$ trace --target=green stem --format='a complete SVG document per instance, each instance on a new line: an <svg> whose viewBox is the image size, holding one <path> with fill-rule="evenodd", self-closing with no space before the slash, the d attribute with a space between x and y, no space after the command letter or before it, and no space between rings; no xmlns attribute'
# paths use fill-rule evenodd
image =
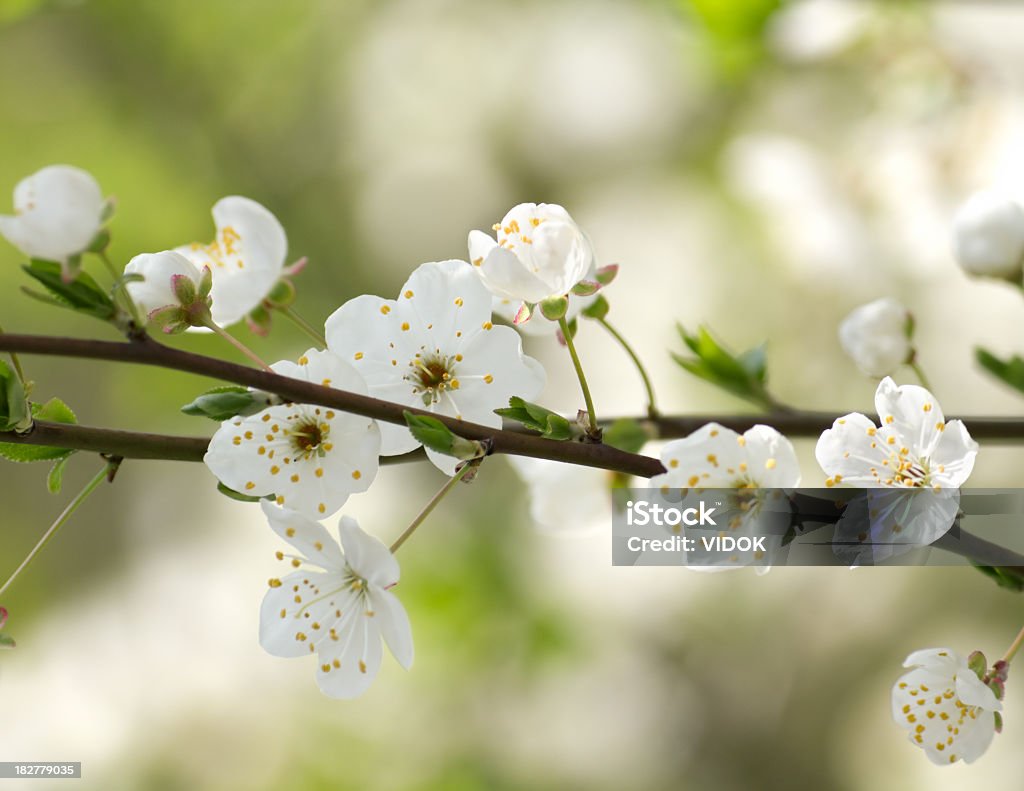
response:
<svg viewBox="0 0 1024 791"><path fill-rule="evenodd" d="M910 368L914 371L920 382L923 387L928 390L934 392L932 387L921 365L914 359L909 364Z"/></svg>
<svg viewBox="0 0 1024 791"><path fill-rule="evenodd" d="M327 347L326 339L311 325L294 310L290 307L280 307L275 309L286 317L317 344L322 349Z"/></svg>
<svg viewBox="0 0 1024 791"><path fill-rule="evenodd" d="M119 465L120 461L110 461L104 467L79 493L68 505L53 524L49 528L31 551L0 589L0 597L4 594L15 580L44 548L57 532L69 519L78 508L89 496Z"/></svg>
<svg viewBox="0 0 1024 791"><path fill-rule="evenodd" d="M1009 664L1024 642L1024 629L1023 627L1016 637L1014 641L1004 656L1003 661Z"/></svg>
<svg viewBox="0 0 1024 791"><path fill-rule="evenodd" d="M273 369L264 361L239 340L222 328L217 325L211 319L205 326L233 346L248 358L267 371L273 373Z"/></svg>
<svg viewBox="0 0 1024 791"><path fill-rule="evenodd" d="M470 470L478 467L481 460L466 462L445 484L433 497L419 514L400 536L395 541L390 548L391 553L395 554L398 550L424 521L441 501Z"/></svg>
<svg viewBox="0 0 1024 791"><path fill-rule="evenodd" d="M580 362L568 324L564 316L559 319L559 325L574 366L583 394L588 414L589 432L590 436L596 436L599 432L596 413L588 384Z"/></svg>
<svg viewBox="0 0 1024 791"><path fill-rule="evenodd" d="M659 414L656 407L655 394L652 382L644 365L635 351L622 334L617 331L606 319L600 317L598 321L620 345L631 359L641 378L646 391L648 402L647 411L648 417L655 417Z"/></svg>
<svg viewBox="0 0 1024 791"><path fill-rule="evenodd" d="M121 299L128 311L129 315L137 327L141 328L145 326L145 322L142 318L137 306L128 291L126 284L121 282L122 274L119 274L104 249L96 253L103 263L116 284L116 293Z"/></svg>

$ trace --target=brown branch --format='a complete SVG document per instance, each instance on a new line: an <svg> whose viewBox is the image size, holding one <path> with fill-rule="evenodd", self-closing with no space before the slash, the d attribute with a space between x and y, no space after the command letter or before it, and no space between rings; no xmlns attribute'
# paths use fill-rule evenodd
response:
<svg viewBox="0 0 1024 791"><path fill-rule="evenodd" d="M646 477L664 472L664 468L657 459L624 451L602 444L548 440L534 435L492 428L431 413L427 411L311 383L168 347L147 337L127 342L117 342L9 334L0 334L0 351L125 362L159 367L186 372L247 386L275 394L287 400L333 408L387 422L405 425L404 411L435 417L460 436L476 440L492 440L494 452L555 460Z"/></svg>

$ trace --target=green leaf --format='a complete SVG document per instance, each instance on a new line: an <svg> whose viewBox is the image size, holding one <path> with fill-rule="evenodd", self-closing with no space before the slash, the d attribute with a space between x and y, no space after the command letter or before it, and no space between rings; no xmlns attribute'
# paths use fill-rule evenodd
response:
<svg viewBox="0 0 1024 791"><path fill-rule="evenodd" d="M610 309L610 305L602 294L598 294L595 301L581 311L581 315L592 319L599 320L604 319L607 315Z"/></svg>
<svg viewBox="0 0 1024 791"><path fill-rule="evenodd" d="M540 433L542 437L557 440L565 440L572 439L576 434L572 424L567 418L553 411L539 405L528 402L519 397L512 397L509 401L509 407L494 410L497 415L522 423L524 427Z"/></svg>
<svg viewBox="0 0 1024 791"><path fill-rule="evenodd" d="M1024 359L1016 355L1005 361L1000 359L985 349L978 347L975 351L976 360L983 368L1008 385L1024 393Z"/></svg>
<svg viewBox="0 0 1024 791"><path fill-rule="evenodd" d="M67 451L63 457L59 458L50 470L47 477L47 485L48 489L51 494L59 494L62 487L63 476L67 463L74 451Z"/></svg>
<svg viewBox="0 0 1024 791"><path fill-rule="evenodd" d="M11 649L16 647L16 643L12 638L7 635L0 633L0 649Z"/></svg>
<svg viewBox="0 0 1024 791"><path fill-rule="evenodd" d="M25 431L30 427L31 423L28 404L22 383L15 372L5 363L0 360L0 431Z"/></svg>
<svg viewBox="0 0 1024 791"><path fill-rule="evenodd" d="M405 409L403 414L410 431L416 440L426 448L447 455L466 460L482 457L486 453L483 443L465 439L453 433L446 425L436 418L428 416L415 414Z"/></svg>
<svg viewBox="0 0 1024 791"><path fill-rule="evenodd" d="M218 482L217 491L228 498L238 501L251 503L260 501L263 497L247 495L236 491L226 486L222 483Z"/></svg>
<svg viewBox="0 0 1024 791"><path fill-rule="evenodd" d="M598 269L596 273L596 281L601 286L607 286L611 284L617 276L619 269L619 264L609 264Z"/></svg>
<svg viewBox="0 0 1024 791"><path fill-rule="evenodd" d="M98 254L104 252L109 245L111 237L110 230L103 228L99 230L90 243L85 252L94 253Z"/></svg>
<svg viewBox="0 0 1024 791"><path fill-rule="evenodd" d="M590 296L598 292L601 288L602 284L596 281L582 280L572 287L572 294L583 297Z"/></svg>
<svg viewBox="0 0 1024 791"><path fill-rule="evenodd" d="M603 436L604 443L630 453L638 453L651 438L649 434L638 421L627 418L620 418L604 429Z"/></svg>
<svg viewBox="0 0 1024 791"><path fill-rule="evenodd" d="M258 413L269 406L273 398L265 393L248 389L240 386L221 386L209 390L198 396L191 402L180 409L183 413L192 416L206 417L219 422L238 416L246 416Z"/></svg>
<svg viewBox="0 0 1024 791"><path fill-rule="evenodd" d="M975 650L967 658L968 668L978 676L979 680L983 680L988 668L988 662L983 652Z"/></svg>
<svg viewBox="0 0 1024 791"><path fill-rule="evenodd" d="M764 344L737 355L733 354L715 340L706 327L701 326L695 335L690 334L680 325L676 326L685 345L696 355L692 358L677 354L672 354L673 359L686 371L737 396L769 409L776 404L766 389L767 369Z"/></svg>
<svg viewBox="0 0 1024 791"><path fill-rule="evenodd" d="M783 5L783 0L743 0L739 2L729 2L725 0L677 0L681 8L695 19L697 32L703 34L707 55L724 78L735 79L749 75L767 55L768 51L765 41L765 33L772 17Z"/></svg>
<svg viewBox="0 0 1024 791"><path fill-rule="evenodd" d="M44 461L54 461L63 459L72 453L70 449L47 446L0 442L0 457L14 462L25 463ZM30 413L33 420L37 419L51 422L77 425L77 419L73 411L62 401L58 398L53 398L44 404L31 403L30 408Z"/></svg>
<svg viewBox="0 0 1024 791"><path fill-rule="evenodd" d="M62 276L61 267L59 263L34 259L22 269L45 287L48 292L67 304L70 309L107 321L111 320L116 314L115 304L107 294L102 290L91 276L81 271L72 282L65 282Z"/></svg>
<svg viewBox="0 0 1024 791"><path fill-rule="evenodd" d="M1024 591L1024 575L1017 569L1006 567L997 567L987 566L971 563L976 569L994 581L998 586L1011 591L1019 593Z"/></svg>

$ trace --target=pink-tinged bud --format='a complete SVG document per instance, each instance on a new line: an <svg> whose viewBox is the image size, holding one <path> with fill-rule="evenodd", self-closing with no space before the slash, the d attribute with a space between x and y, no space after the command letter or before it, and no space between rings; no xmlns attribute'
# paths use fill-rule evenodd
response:
<svg viewBox="0 0 1024 791"><path fill-rule="evenodd" d="M293 277L302 273L308 264L308 258L304 256L300 258L291 264L283 268L283 275L287 277Z"/></svg>
<svg viewBox="0 0 1024 791"><path fill-rule="evenodd" d="M532 306L524 301L516 313L513 322L516 325L524 324L529 320L532 314Z"/></svg>

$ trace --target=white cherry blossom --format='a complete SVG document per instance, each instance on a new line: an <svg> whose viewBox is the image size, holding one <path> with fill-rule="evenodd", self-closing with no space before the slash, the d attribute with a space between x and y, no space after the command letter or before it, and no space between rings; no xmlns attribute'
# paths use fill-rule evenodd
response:
<svg viewBox="0 0 1024 791"><path fill-rule="evenodd" d="M961 760L971 764L987 750L996 731L996 714L1002 707L994 692L968 666L967 660L950 649L937 648L913 652L904 663L904 667L912 669L895 684L892 691L892 714L897 725L906 730L912 743L922 748L933 763L947 766Z"/></svg>
<svg viewBox="0 0 1024 791"><path fill-rule="evenodd" d="M837 419L831 428L822 433L816 447L816 458L827 476L826 485L846 484L863 487L881 486L955 488L962 486L972 472L978 448L961 420L946 422L941 408L930 391L915 385L897 386L889 376L879 382L874 403L882 425L877 426L863 414L853 413Z"/></svg>
<svg viewBox="0 0 1024 791"><path fill-rule="evenodd" d="M499 427L502 421L493 411L506 405L513 394L529 400L539 395L546 377L540 364L523 354L520 336L512 328L492 325L491 297L471 267L458 260L423 264L412 273L394 301L364 294L344 304L325 322L328 347L363 375L371 396L490 427ZM406 453L420 446L405 426L381 424L383 456ZM458 460L427 449L428 456L442 470L452 475Z"/></svg>
<svg viewBox="0 0 1024 791"><path fill-rule="evenodd" d="M275 216L261 204L242 196L229 196L217 201L212 210L216 230L214 240L208 244L196 242L178 247L176 251L189 259L199 268L210 266L213 277L213 320L219 327L227 327L239 321L261 304L281 277L284 270L288 247L285 231Z"/></svg>
<svg viewBox="0 0 1024 791"><path fill-rule="evenodd" d="M556 204L523 203L512 208L501 221L493 226L496 238L479 231L469 233L470 260L477 269L483 282L494 295L515 303L514 316L523 303L534 304L549 297L567 295L574 286L594 271L594 254L589 241L564 208Z"/></svg>
<svg viewBox="0 0 1024 791"><path fill-rule="evenodd" d="M236 491L253 496L274 495L277 503L314 519L335 513L351 494L366 491L374 479L379 465L380 433L375 421L348 413L312 405L288 403L269 407L257 414L225 420L212 438L204 462L223 484ZM282 361L270 366L278 374L363 395L367 394L366 384L355 370L331 352L311 349L296 362Z"/></svg>
<svg viewBox="0 0 1024 791"><path fill-rule="evenodd" d="M132 258L125 268L125 275L139 275L144 279L129 281L126 285L129 295L145 316L163 308L179 304L179 295L174 283L177 278L186 277L198 290L203 278L203 272L186 258L173 250L164 252L140 254Z"/></svg>
<svg viewBox="0 0 1024 791"><path fill-rule="evenodd" d="M862 371L870 376L879 377L889 374L910 359L913 349L908 333L909 314L906 308L893 298L883 298L859 307L850 313L839 326L838 334L842 348Z"/></svg>
<svg viewBox="0 0 1024 791"><path fill-rule="evenodd" d="M1011 199L992 191L983 191L973 195L958 211L953 222L953 248L957 262L969 274L1020 280L1024 263L1024 209Z"/></svg>
<svg viewBox="0 0 1024 791"><path fill-rule="evenodd" d="M50 165L21 180L14 189L14 216L0 216L0 234L29 257L63 263L66 272L69 259L87 249L102 227L106 201L97 182L89 173L78 168L66 165Z"/></svg>
<svg viewBox="0 0 1024 791"><path fill-rule="evenodd" d="M661 459L668 472L651 478L649 486L661 488L666 497L672 495L672 490L680 490L686 505L697 505L685 499L708 489L737 490L723 505L721 511L736 514L725 526L714 526L710 534L705 528L692 528L693 535L717 535L723 529L732 537L764 537L767 551L750 553L690 552L684 558L689 567L700 570L732 569L752 562L765 571L779 547L791 510L784 492L799 485L801 474L794 448L787 438L769 426L755 425L741 435L716 423L709 423L686 437L667 443L661 452Z"/></svg>
<svg viewBox="0 0 1024 791"><path fill-rule="evenodd" d="M399 562L382 542L363 531L352 517L341 517L339 528L340 545L322 525L294 511L265 502L261 505L273 530L294 548L294 553L277 552L277 557L296 569L282 578L272 578L261 606L259 636L261 646L271 655L288 658L317 654L317 684L326 695L347 700L363 694L377 675L382 661L382 638L399 664L407 670L412 664L414 651L410 623L402 604L389 590L400 580Z"/></svg>

